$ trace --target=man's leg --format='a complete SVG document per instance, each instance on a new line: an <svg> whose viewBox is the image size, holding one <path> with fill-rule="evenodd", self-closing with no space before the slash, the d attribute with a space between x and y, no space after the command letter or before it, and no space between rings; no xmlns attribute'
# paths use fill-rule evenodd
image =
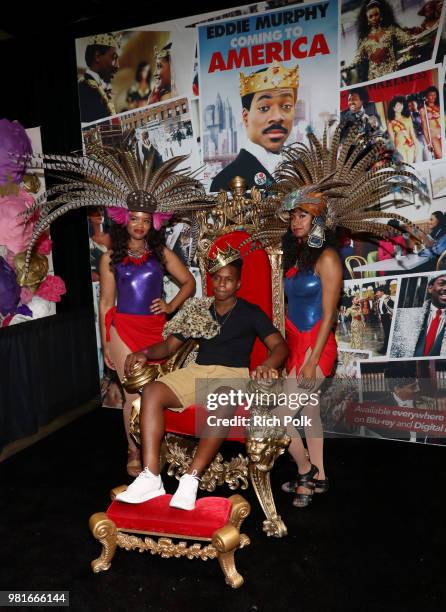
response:
<svg viewBox="0 0 446 612"><path fill-rule="evenodd" d="M206 425L200 435L200 441L192 463L188 471L189 475L195 472L199 477L203 473L215 457L221 445L226 438L230 427L219 424L215 426ZM232 405L228 406L219 406L211 414L216 417L216 420L221 419L227 419L232 417L236 410L237 406ZM233 389L230 387L221 387L215 390L216 395L223 394L227 395Z"/></svg>
<svg viewBox="0 0 446 612"><path fill-rule="evenodd" d="M200 440L193 460L186 474L183 475L178 488L170 503L171 506L185 510L190 510L194 509L198 487L199 478L213 460L219 449L223 441L226 439L229 427L219 424L214 427L207 424L200 433ZM215 411L212 411L212 415L219 419L230 418L234 413L236 409L235 405L225 406L219 405ZM215 394L226 394L233 389L230 387L221 387L215 390Z"/></svg>
<svg viewBox="0 0 446 612"><path fill-rule="evenodd" d="M383 354L387 352L388 343L390 334L391 321L391 317L389 315L385 314L382 317L382 322L384 335L383 344L379 352Z"/></svg>
<svg viewBox="0 0 446 612"><path fill-rule="evenodd" d="M180 408L182 405L175 393L166 385L161 382L154 382L144 387L141 400L140 426L143 466L148 468L152 474L159 475L160 450L165 431L165 417L164 412L166 408Z"/></svg>
<svg viewBox="0 0 446 612"><path fill-rule="evenodd" d="M130 485L126 490L116 496L117 501L136 504L142 503L165 493L159 470L160 449L165 430L164 410L169 407L180 407L181 403L172 390L161 382L154 382L144 387L141 400L140 423L140 433L142 448L143 465L144 469Z"/></svg>

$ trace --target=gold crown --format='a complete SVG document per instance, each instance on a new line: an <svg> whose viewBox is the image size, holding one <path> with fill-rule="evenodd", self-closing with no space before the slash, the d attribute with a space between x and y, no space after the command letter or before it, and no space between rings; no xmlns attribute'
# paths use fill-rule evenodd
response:
<svg viewBox="0 0 446 612"><path fill-rule="evenodd" d="M91 45L97 45L109 47L120 48L120 43L121 37L119 34L105 33L104 34L100 34L90 37L88 44Z"/></svg>
<svg viewBox="0 0 446 612"><path fill-rule="evenodd" d="M274 89L291 88L296 91L296 98L299 81L299 68L297 64L294 68L284 68L279 62L275 62L265 70L261 72L255 72L250 75L246 76L241 71L240 76L240 93L241 97L262 91Z"/></svg>
<svg viewBox="0 0 446 612"><path fill-rule="evenodd" d="M213 274L222 268L234 261L241 258L240 251L227 244L227 250L222 251L218 246L213 256L209 256L206 268L209 274Z"/></svg>

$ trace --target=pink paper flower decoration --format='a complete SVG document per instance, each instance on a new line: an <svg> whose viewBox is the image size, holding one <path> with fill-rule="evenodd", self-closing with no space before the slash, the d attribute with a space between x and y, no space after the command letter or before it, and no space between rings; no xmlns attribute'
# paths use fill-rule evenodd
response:
<svg viewBox="0 0 446 612"><path fill-rule="evenodd" d="M34 295L33 291L27 287L22 287L21 290L20 297L20 301L24 304L28 304L32 299Z"/></svg>
<svg viewBox="0 0 446 612"><path fill-rule="evenodd" d="M169 220L172 216L172 213L168 213L156 212L153 215L153 226L155 230L159 230L164 223L164 222Z"/></svg>
<svg viewBox="0 0 446 612"><path fill-rule="evenodd" d="M107 207L107 213L110 219L117 223L121 225L126 225L129 220L129 212L127 209L118 207ZM153 215L153 226L157 231L161 228L165 221L169 220L172 216L172 213L156 212Z"/></svg>
<svg viewBox="0 0 446 612"><path fill-rule="evenodd" d="M116 223L122 225L127 225L129 218L129 212L127 209L118 207L109 207L105 210L107 210L107 215Z"/></svg>
<svg viewBox="0 0 446 612"><path fill-rule="evenodd" d="M51 253L52 247L52 240L50 239L48 234L45 233L41 235L36 244L36 249L37 253L47 256Z"/></svg>
<svg viewBox="0 0 446 612"><path fill-rule="evenodd" d="M5 258L7 262L11 267L15 269L14 260L15 254L11 251L8 248L7 251Z"/></svg>
<svg viewBox="0 0 446 612"><path fill-rule="evenodd" d="M24 190L20 188L19 195L7 195L0 198L0 245L4 245L15 254L24 251L31 239L33 229L35 221L31 220L25 224L24 217L19 214L34 203L34 198Z"/></svg>
<svg viewBox="0 0 446 612"><path fill-rule="evenodd" d="M48 275L34 294L46 300L53 302L61 302L61 295L66 293L66 289L64 281L58 276L52 275Z"/></svg>

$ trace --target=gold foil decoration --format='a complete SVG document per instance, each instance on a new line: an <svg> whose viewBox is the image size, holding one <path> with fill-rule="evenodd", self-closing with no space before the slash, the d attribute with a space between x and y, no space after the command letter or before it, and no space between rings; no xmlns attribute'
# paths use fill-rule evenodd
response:
<svg viewBox="0 0 446 612"><path fill-rule="evenodd" d="M34 293L46 277L48 273L49 266L47 257L41 254L35 253L32 254L30 261L28 274L26 274L25 265L25 252L20 252L14 258L14 264L17 274L17 282L20 286L30 288Z"/></svg>
<svg viewBox="0 0 446 612"><path fill-rule="evenodd" d="M23 187L28 193L37 194L41 187L41 182L39 177L34 172L29 174L25 174L23 178Z"/></svg>
<svg viewBox="0 0 446 612"><path fill-rule="evenodd" d="M8 196L11 195L18 196L20 191L19 185L18 185L13 182L12 181L10 177L8 177L7 182L4 184L0 185L0 197Z"/></svg>

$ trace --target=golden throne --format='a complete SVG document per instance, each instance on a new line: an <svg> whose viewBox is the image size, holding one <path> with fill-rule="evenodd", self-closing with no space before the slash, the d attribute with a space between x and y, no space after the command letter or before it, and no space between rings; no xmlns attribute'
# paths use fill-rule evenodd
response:
<svg viewBox="0 0 446 612"><path fill-rule="evenodd" d="M255 234L262 225L262 202L260 192L253 187L250 198L246 197L244 180L237 176L231 184L232 195L222 192L216 197L215 207L197 214L199 224L198 257L204 292L211 293L210 279L205 270L205 262L211 250L222 244L240 248L244 262L239 296L259 305L271 318L278 329L284 333L284 303L282 273L282 254L279 248L263 248L258 244L252 250L251 232ZM199 487L209 492L226 483L231 490L246 489L250 480L266 517L263 523L263 530L270 536L281 537L287 534L286 526L277 513L270 483L270 472L277 457L284 453L290 441L284 430L273 427L259 431L249 431L245 437L229 432L227 440L245 443L246 455L240 453L226 462L219 452L203 475ZM166 433L161 460L162 465L168 464L168 474L179 479L187 470L191 462L197 443L192 439L195 434L196 407L192 405L181 413L166 410ZM188 363L195 347L195 341L191 340L182 346L179 352L163 364L137 367L124 384L129 392L139 391L147 383ZM251 355L251 368L255 367L266 358L266 347L257 339ZM131 433L139 444L139 406L135 405L131 419Z"/></svg>

